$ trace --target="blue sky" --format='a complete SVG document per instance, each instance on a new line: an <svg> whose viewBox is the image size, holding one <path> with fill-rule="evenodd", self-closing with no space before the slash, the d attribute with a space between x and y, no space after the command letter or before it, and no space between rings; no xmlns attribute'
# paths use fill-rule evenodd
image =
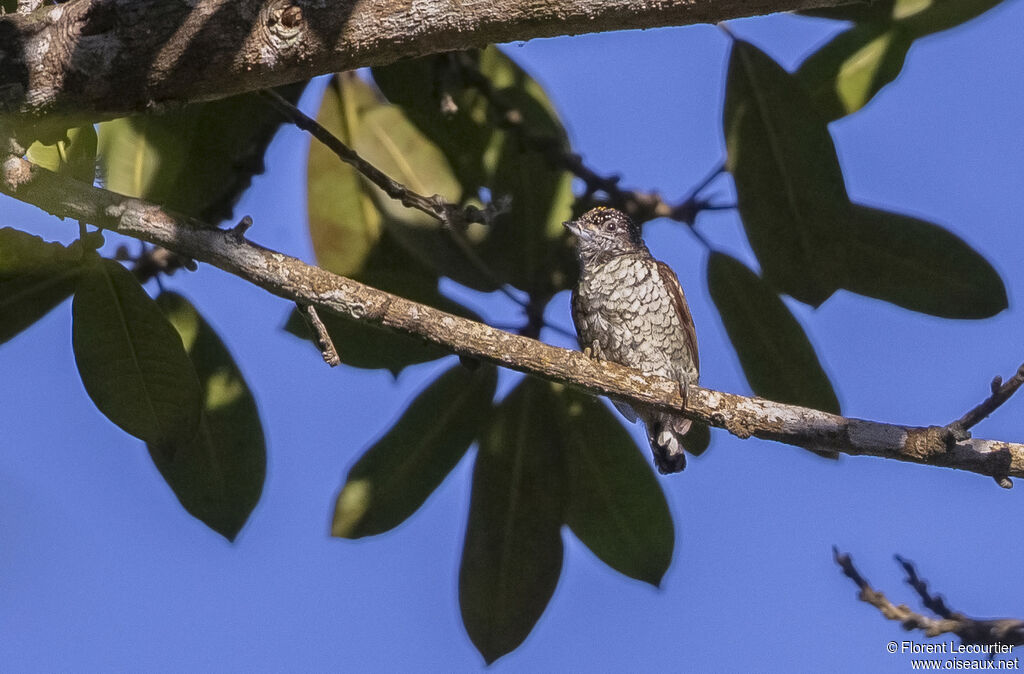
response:
<svg viewBox="0 0 1024 674"><path fill-rule="evenodd" d="M460 624L456 587L472 460L467 456L414 518L389 534L353 542L327 537L333 499L347 469L447 361L410 368L400 376L324 366L315 350L280 330L289 309L286 303L213 268L167 282L190 297L219 332L240 363L261 408L268 440L268 476L262 501L233 545L184 513L142 447L106 420L86 397L73 363L67 303L0 350L0 660L9 671L102 670L182 671L379 670L474 671L483 666ZM918 606L891 555L907 556L954 608L978 617L1024 616L1024 591L1018 573L1024 548L1014 524L1024 505L1024 487L1002 491L990 479L939 469L848 456L833 464L791 447L716 434L711 452L663 483L678 527L675 557L660 591L616 575L567 533L562 580L545 614L523 646L494 665L493 670L908 671L910 657L885 653L888 640L915 639L855 598L855 588L831 563L831 544L851 552L864 575L895 601ZM901 77L862 111L831 126L852 199L928 219L950 228L989 259L1007 282L1010 309L985 321L944 321L841 291L817 310L789 303L813 340L848 416L919 425L948 423L982 399L994 374L1009 375L1021 363L1024 141L1020 111L1024 102L1024 1L1009 0L979 20L914 44ZM720 126L728 38L711 26L538 40L504 49L548 88L578 150L599 171L622 173L624 184L680 197L725 155ZM268 151L268 167L235 211L255 218L250 238L264 245L312 260L305 224L305 136L285 129ZM654 254L674 266L690 299L701 346L702 385L729 391L749 392L707 293L703 271L708 251L681 225L654 221L644 233ZM839 28L834 23L788 16L733 21L732 29L790 67ZM63 241L74 237L77 228L5 198L0 203L0 221ZM754 264L734 212L702 215L698 227L715 247ZM1024 398L1016 398L975 430L982 437L1024 441ZM514 311L506 299L452 290L496 323ZM564 293L550 305L550 321L571 325ZM304 109L315 111L322 81L302 100ZM724 200L731 197L728 178L715 183ZM565 347L570 341L549 331L542 337Z"/></svg>

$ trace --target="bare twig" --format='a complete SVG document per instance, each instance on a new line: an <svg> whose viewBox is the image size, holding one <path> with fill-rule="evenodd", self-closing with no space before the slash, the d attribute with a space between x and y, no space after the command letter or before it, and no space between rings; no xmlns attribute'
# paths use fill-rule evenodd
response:
<svg viewBox="0 0 1024 674"><path fill-rule="evenodd" d="M35 205L52 214L80 221L169 248L180 254L223 269L292 302L315 306L342 316L424 339L453 352L635 404L676 411L745 439L752 436L812 449L881 457L901 461L953 468L989 476L1024 477L1024 444L974 438L951 443L945 427L913 427L848 418L802 407L691 386L685 404L675 381L584 356L581 352L557 348L386 293L236 237L189 217L168 212L151 203L118 195L53 173L12 155L0 164L0 191Z"/></svg>
<svg viewBox="0 0 1024 674"><path fill-rule="evenodd" d="M657 192L645 192L625 189L618 186L622 177L615 175L602 175L586 165L579 154L571 152L563 140L552 136L539 134L528 128L525 117L521 111L503 99L490 80L477 66L467 53L451 54L464 81L478 91L496 113L495 117L501 126L513 133L525 145L542 154L550 164L568 171L585 183L585 191L582 200L592 200L595 193L602 192L607 196L607 204L626 212L639 224L661 216L691 225L701 210L729 208L710 204L699 198L699 193L725 171L724 163L719 165L699 184L691 191L688 197L676 204L667 203Z"/></svg>
<svg viewBox="0 0 1024 674"><path fill-rule="evenodd" d="M334 367L340 364L340 358L332 339L327 329L319 315L314 305L304 305L298 304L302 314L312 328L322 355L323 359L329 366Z"/></svg>
<svg viewBox="0 0 1024 674"><path fill-rule="evenodd" d="M841 553L833 546L834 560L842 570L859 588L858 598L878 609L885 618L900 622L905 630L920 630L928 637L936 637L945 634L955 634L966 644L982 645L982 651L992 657L1010 652L1013 647L1024 644L1024 621L1016 619L975 619L949 609L941 598L932 596L911 563L897 555L896 558L908 575L907 582L917 591L925 606L939 617L935 618L914 611L903 604L895 605L882 593L874 589L854 566L850 555Z"/></svg>
<svg viewBox="0 0 1024 674"><path fill-rule="evenodd" d="M990 415L1011 397L1024 383L1024 364L1022 364L1011 378L1003 384L1001 377L995 377L991 383L991 395L981 403L970 410L962 417L948 426L951 432L959 438L969 434L969 429Z"/></svg>

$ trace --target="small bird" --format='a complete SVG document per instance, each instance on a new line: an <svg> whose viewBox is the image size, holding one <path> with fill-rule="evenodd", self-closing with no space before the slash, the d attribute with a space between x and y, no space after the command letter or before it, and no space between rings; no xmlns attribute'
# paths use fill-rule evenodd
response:
<svg viewBox="0 0 1024 674"><path fill-rule="evenodd" d="M579 282L572 294L572 313L580 347L591 357L615 362L651 374L676 380L685 394L686 385L698 383L699 365L695 328L684 294L675 273L665 264L654 259L641 238L639 229L626 214L612 208L598 207L563 225L578 238L576 250L580 268ZM644 422L657 469L664 474L682 471L686 462L681 438L691 428L691 421L683 416L612 400L616 408L632 423L639 419Z"/></svg>

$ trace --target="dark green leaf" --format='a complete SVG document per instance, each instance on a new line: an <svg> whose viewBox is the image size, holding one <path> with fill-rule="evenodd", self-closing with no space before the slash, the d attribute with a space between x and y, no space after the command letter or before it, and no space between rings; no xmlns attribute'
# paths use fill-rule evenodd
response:
<svg viewBox="0 0 1024 674"><path fill-rule="evenodd" d="M860 109L880 90L900 74L909 47L918 38L962 24L999 4L1000 0L883 0L869 5L854 5L810 11L814 15L856 21L857 25L839 35L804 61L797 75L826 119L833 120Z"/></svg>
<svg viewBox="0 0 1024 674"><path fill-rule="evenodd" d="M76 285L79 272L78 267L69 267L62 271L45 274L27 274L11 277L0 277L0 344L3 344L37 321L70 296Z"/></svg>
<svg viewBox="0 0 1024 674"><path fill-rule="evenodd" d="M84 267L77 286L73 303L73 347L78 368L87 393L99 409L113 422L127 432L151 444L167 447L191 440L198 429L202 403L202 393L196 373L183 347L181 338L132 274L117 262L107 259L97 259Z"/></svg>
<svg viewBox="0 0 1024 674"><path fill-rule="evenodd" d="M855 26L839 35L804 61L796 75L810 94L813 102L826 120L831 121L860 109L900 73L913 37L900 25L863 24Z"/></svg>
<svg viewBox="0 0 1024 674"><path fill-rule="evenodd" d="M350 471L337 500L331 531L334 537L356 538L382 533L400 524L419 508L458 462L475 439L480 429L489 419L497 378L496 369L491 365L482 366L473 371L457 364L429 386L410 404L401 417L381 439L368 449Z"/></svg>
<svg viewBox="0 0 1024 674"><path fill-rule="evenodd" d="M488 230L471 230L473 242L479 242L480 255L496 277L542 297L573 284L576 272L575 260L563 244L565 235L560 223L570 217L572 203L571 178L567 172L554 168L536 144L524 142L522 132L499 130L505 109L514 109L521 120L524 133L536 140L543 139L552 149L568 147L567 137L552 104L541 86L496 47L490 47L478 53L432 57L375 69L375 77L390 99L400 104L413 123L437 145L453 165L467 197L474 195L481 185L488 187L495 198L511 198L510 210L497 218ZM495 91L499 105L491 106L477 90L463 83L452 59L477 57L477 67ZM449 118L441 112L440 95L443 90L452 96L458 111Z"/></svg>
<svg viewBox="0 0 1024 674"><path fill-rule="evenodd" d="M337 273L361 279L371 269L368 260L386 230L394 243L435 279L442 274L479 290L493 290L495 285L473 265L453 236L437 219L402 205L359 176L356 171L319 143L312 143L309 156L308 187L310 229L318 259L325 267ZM450 201L458 201L461 190L442 153L408 121L398 107L381 103L370 85L352 74L335 76L325 94L317 119L322 125L391 177L424 196L438 194ZM464 236L470 240L483 234L482 226L473 224Z"/></svg>
<svg viewBox="0 0 1024 674"><path fill-rule="evenodd" d="M565 520L576 535L597 557L616 570L628 576L658 586L671 561L674 543L674 529L667 503L657 479L630 436L607 408L593 396L566 389L561 392L565 403L564 438L567 470L570 482L570 497Z"/></svg>
<svg viewBox="0 0 1024 674"><path fill-rule="evenodd" d="M40 237L9 227L0 228L0 278L14 277L23 274L36 274L60 271L79 264L82 258L82 247L78 241L67 247L57 243L47 242Z"/></svg>
<svg viewBox="0 0 1024 674"><path fill-rule="evenodd" d="M751 245L760 262L766 279L780 290L817 307L838 288L834 265L839 252L837 223L844 221L849 201L830 133L797 80L756 47L735 39L729 66L723 123L728 150L728 167L735 179L740 214Z"/></svg>
<svg viewBox="0 0 1024 674"><path fill-rule="evenodd" d="M203 409L198 431L191 440L183 440L166 446L148 445L150 454L160 472L187 511L229 540L234 540L260 498L265 477L266 452L263 432L254 398L231 355L215 332L186 299L174 293L163 292L156 301L177 331L194 366L203 392Z"/></svg>
<svg viewBox="0 0 1024 674"><path fill-rule="evenodd" d="M563 255L565 231L561 223L571 218L574 199L571 186L572 178L569 172L553 167L546 155L514 133L506 132L497 147L496 160L490 188L494 197L510 199L510 208L495 220L481 246L481 256L504 279L535 296L545 296L567 287L575 279L576 267L572 256ZM511 73L497 72L496 85L508 77L512 82L495 93L506 105L517 111L527 135L545 139L554 147L569 148L565 132L542 88L524 72L513 66Z"/></svg>
<svg viewBox="0 0 1024 674"><path fill-rule="evenodd" d="M696 456L702 455L708 448L710 444L711 438L710 430L707 424L697 421L693 421L690 431L683 437L682 444L686 451Z"/></svg>
<svg viewBox="0 0 1024 674"><path fill-rule="evenodd" d="M102 172L106 188L126 195L144 198L214 223L231 217L233 206L253 177L264 170L263 155L272 137L283 121L282 116L256 93L248 93L216 101L192 104L164 114L150 114L118 119L100 124L99 144ZM305 84L297 84L277 89L281 95L293 101L298 99Z"/></svg>
<svg viewBox="0 0 1024 674"><path fill-rule="evenodd" d="M464 86L453 63L457 55L444 54L408 60L373 68L372 73L375 81L389 101L400 106L410 121L443 152L462 186L465 194L472 195L489 182L484 162L487 151L496 132L493 126L488 124L488 103L475 89ZM442 112L441 97L445 92L452 97L457 109L449 115ZM488 63L497 61L499 57L488 54L499 50L491 46L486 50Z"/></svg>
<svg viewBox="0 0 1024 674"><path fill-rule="evenodd" d="M69 247L45 241L39 237L11 228L1 228L0 233L0 344L4 343L40 319L69 296L73 291L77 282L82 254L81 244L76 243Z"/></svg>
<svg viewBox="0 0 1024 674"><path fill-rule="evenodd" d="M527 636L551 598L561 570L563 552L560 528L565 516L566 488L562 450L558 432L558 401L548 382L526 377L497 408L496 418L482 439L475 463L469 518L459 577L459 598L464 625L472 641L488 663L516 648Z"/></svg>
<svg viewBox="0 0 1024 674"><path fill-rule="evenodd" d="M848 256L846 277L842 286L852 291L888 301L905 308L947 318L985 318L997 314L1008 306L1005 287L998 273L983 257L957 236L937 225L911 217L862 206L854 205L846 237Z"/></svg>
<svg viewBox="0 0 1024 674"><path fill-rule="evenodd" d="M710 294L719 312L728 335L736 351L747 379L755 394L775 401L810 407L839 414L840 407L832 386L801 326L772 288L741 262L723 253L712 253L708 262L708 285Z"/></svg>
<svg viewBox="0 0 1024 674"><path fill-rule="evenodd" d="M33 142L25 155L28 160L49 170L90 184L94 183L96 172L97 135L94 127L90 125L67 130L65 138L47 146L39 141Z"/></svg>
<svg viewBox="0 0 1024 674"><path fill-rule="evenodd" d="M803 10L801 14L839 20L886 25L901 22L910 27L917 38L922 36L954 27L972 19L1001 3L1003 0L869 0L837 7Z"/></svg>

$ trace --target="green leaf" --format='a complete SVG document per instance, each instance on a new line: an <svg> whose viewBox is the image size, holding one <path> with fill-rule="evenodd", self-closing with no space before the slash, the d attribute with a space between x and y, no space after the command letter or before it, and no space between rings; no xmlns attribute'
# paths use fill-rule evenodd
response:
<svg viewBox="0 0 1024 674"><path fill-rule="evenodd" d="M565 405L564 438L567 470L571 486L566 521L576 536L599 558L614 569L627 576L658 586L670 563L674 545L674 529L667 502L655 475L628 433L603 404L592 396L564 388L561 394Z"/></svg>
<svg viewBox="0 0 1024 674"><path fill-rule="evenodd" d="M813 102L826 120L831 121L856 111L865 105L887 84L894 80L901 71L906 54L914 38L899 24L888 25L865 24L855 26L839 35L804 61L796 75L810 94Z"/></svg>
<svg viewBox="0 0 1024 674"><path fill-rule="evenodd" d="M149 444L148 449L155 464L185 509L192 515L229 540L234 540L260 498L265 478L266 452L264 436L256 404L249 388L231 355L215 332L186 299L174 293L164 291L156 301L180 336L198 377L203 397L202 415L197 432L191 440L182 439L166 446Z"/></svg>
<svg viewBox="0 0 1024 674"><path fill-rule="evenodd" d="M77 282L82 255L81 243L76 243L69 247L45 241L39 237L11 228L0 228L0 344L5 343L40 319L71 295Z"/></svg>
<svg viewBox="0 0 1024 674"><path fill-rule="evenodd" d="M805 406L838 414L840 407L832 386L801 326L772 288L741 262L725 254L711 253L707 270L709 293L718 310L727 333L736 351L747 379L755 394L779 402Z"/></svg>
<svg viewBox="0 0 1024 674"><path fill-rule="evenodd" d="M697 421L693 421L689 432L683 436L682 445L686 451L696 456L700 456L708 449L711 439L710 429L707 424Z"/></svg>
<svg viewBox="0 0 1024 674"><path fill-rule="evenodd" d="M766 279L780 290L817 307L839 287L834 272L841 248L837 223L845 220L849 202L835 150L829 131L797 80L756 47L735 39L729 66L723 122L728 151L728 167L735 180L740 214L751 245L761 265Z"/></svg>
<svg viewBox="0 0 1024 674"><path fill-rule="evenodd" d="M335 273L361 279L370 269L369 258L386 230L394 243L434 278L445 275L478 290L493 290L496 286L472 264L451 234L439 221L419 211L405 207L382 192L321 144L314 142L310 150L308 170L308 193L310 230L315 251L321 264ZM399 108L381 103L371 86L353 74L335 76L325 94L317 118L322 125L391 177L425 196L440 195L450 201L458 201L461 189L441 152L406 119ZM465 234L470 240L483 234L482 226L473 224Z"/></svg>
<svg viewBox="0 0 1024 674"><path fill-rule="evenodd" d="M500 403L494 421L481 440L475 464L469 517L459 576L459 596L463 622L472 641L488 663L516 648L527 636L551 598L561 570L563 552L560 527L564 519L567 488L558 426L557 399L548 382L527 377Z"/></svg>
<svg viewBox="0 0 1024 674"><path fill-rule="evenodd" d="M488 122L488 104L481 94L473 88L465 86L453 61L459 55L444 54L397 62L372 68L374 80L389 101L400 106L408 119L443 152L463 188L463 195L473 195L490 181L485 167L485 156L497 131ZM450 95L456 107L451 114L443 114L441 95L445 93ZM484 53L489 64L503 58L495 47L488 47Z"/></svg>
<svg viewBox="0 0 1024 674"><path fill-rule="evenodd" d="M90 125L68 130L65 138L49 145L45 145L39 141L33 142L25 155L28 160L49 170L91 184L96 180L97 134L95 128Z"/></svg>
<svg viewBox="0 0 1024 674"><path fill-rule="evenodd" d="M309 227L315 254L319 265L339 275L355 277L367 266L367 259L381 235L382 218L369 193L364 190L358 174L321 143L314 141L310 145L307 167L307 194ZM350 146L361 115L380 104L371 87L350 72L332 78L324 95L316 120L341 140Z"/></svg>
<svg viewBox="0 0 1024 674"><path fill-rule="evenodd" d="M197 216L209 222L217 222L231 217L234 205L253 177L264 170L263 155L273 136L283 121L282 116L255 92L210 102L195 103L167 113L141 115L104 122L99 125L99 144L101 168L105 186L115 192L156 202L170 209ZM296 101L304 87L302 83L277 89L281 96Z"/></svg>
<svg viewBox="0 0 1024 674"><path fill-rule="evenodd" d="M999 275L989 262L961 239L942 227L916 218L854 204L851 214L852 218L846 234L848 260L843 287L855 292L891 302L905 308L945 318L977 319L993 316L1008 307L1006 289Z"/></svg>
<svg viewBox="0 0 1024 674"><path fill-rule="evenodd" d="M465 197L474 195L482 185L488 187L495 198L510 198L510 210L497 218L487 230L472 230L472 240L479 243L480 256L497 277L535 295L544 296L574 285L577 269L560 222L570 218L573 198L569 173L552 167L547 158L533 144L525 143L519 132L500 130L501 120L497 118L504 107L518 112L524 132L535 139L543 139L553 148L568 148L567 136L552 103L540 85L493 45L480 52L431 57L375 69L373 74L389 99L401 105L411 122L436 144L448 159L463 187ZM492 107L476 89L461 81L460 69L453 64L455 58L476 58L478 71L489 81L501 105ZM441 112L440 95L443 90L450 94L458 110L450 117Z"/></svg>
<svg viewBox="0 0 1024 674"><path fill-rule="evenodd" d="M402 523L422 505L459 461L489 418L497 380L496 368L487 364L473 371L457 364L420 393L386 434L369 449L350 470L336 503L331 532L336 537L357 538L382 533Z"/></svg>
<svg viewBox="0 0 1024 674"><path fill-rule="evenodd" d="M153 445L167 447L191 440L198 429L202 403L202 392L194 369L183 347L181 338L132 274L117 262L107 259L97 259L84 267L76 289L73 304L73 347L79 372L87 392L100 411L123 430Z"/></svg>
<svg viewBox="0 0 1024 674"><path fill-rule="evenodd" d="M864 5L854 5L810 11L813 15L856 21L857 25L842 33L805 60L798 70L797 75L826 119L830 121L859 110L900 73L908 50L915 39L962 24L999 4L1000 0L970 0L953 2L941 0L887 0Z"/></svg>
<svg viewBox="0 0 1024 674"><path fill-rule="evenodd" d="M77 283L79 271L77 267L68 267L67 269L49 274L27 274L8 278L0 277L0 344L5 343L40 319L71 295Z"/></svg>
<svg viewBox="0 0 1024 674"><path fill-rule="evenodd" d="M40 237L9 227L0 228L0 279L12 277L23 274L36 274L60 271L79 264L82 258L82 247L78 241L67 247L57 243L47 242Z"/></svg>

